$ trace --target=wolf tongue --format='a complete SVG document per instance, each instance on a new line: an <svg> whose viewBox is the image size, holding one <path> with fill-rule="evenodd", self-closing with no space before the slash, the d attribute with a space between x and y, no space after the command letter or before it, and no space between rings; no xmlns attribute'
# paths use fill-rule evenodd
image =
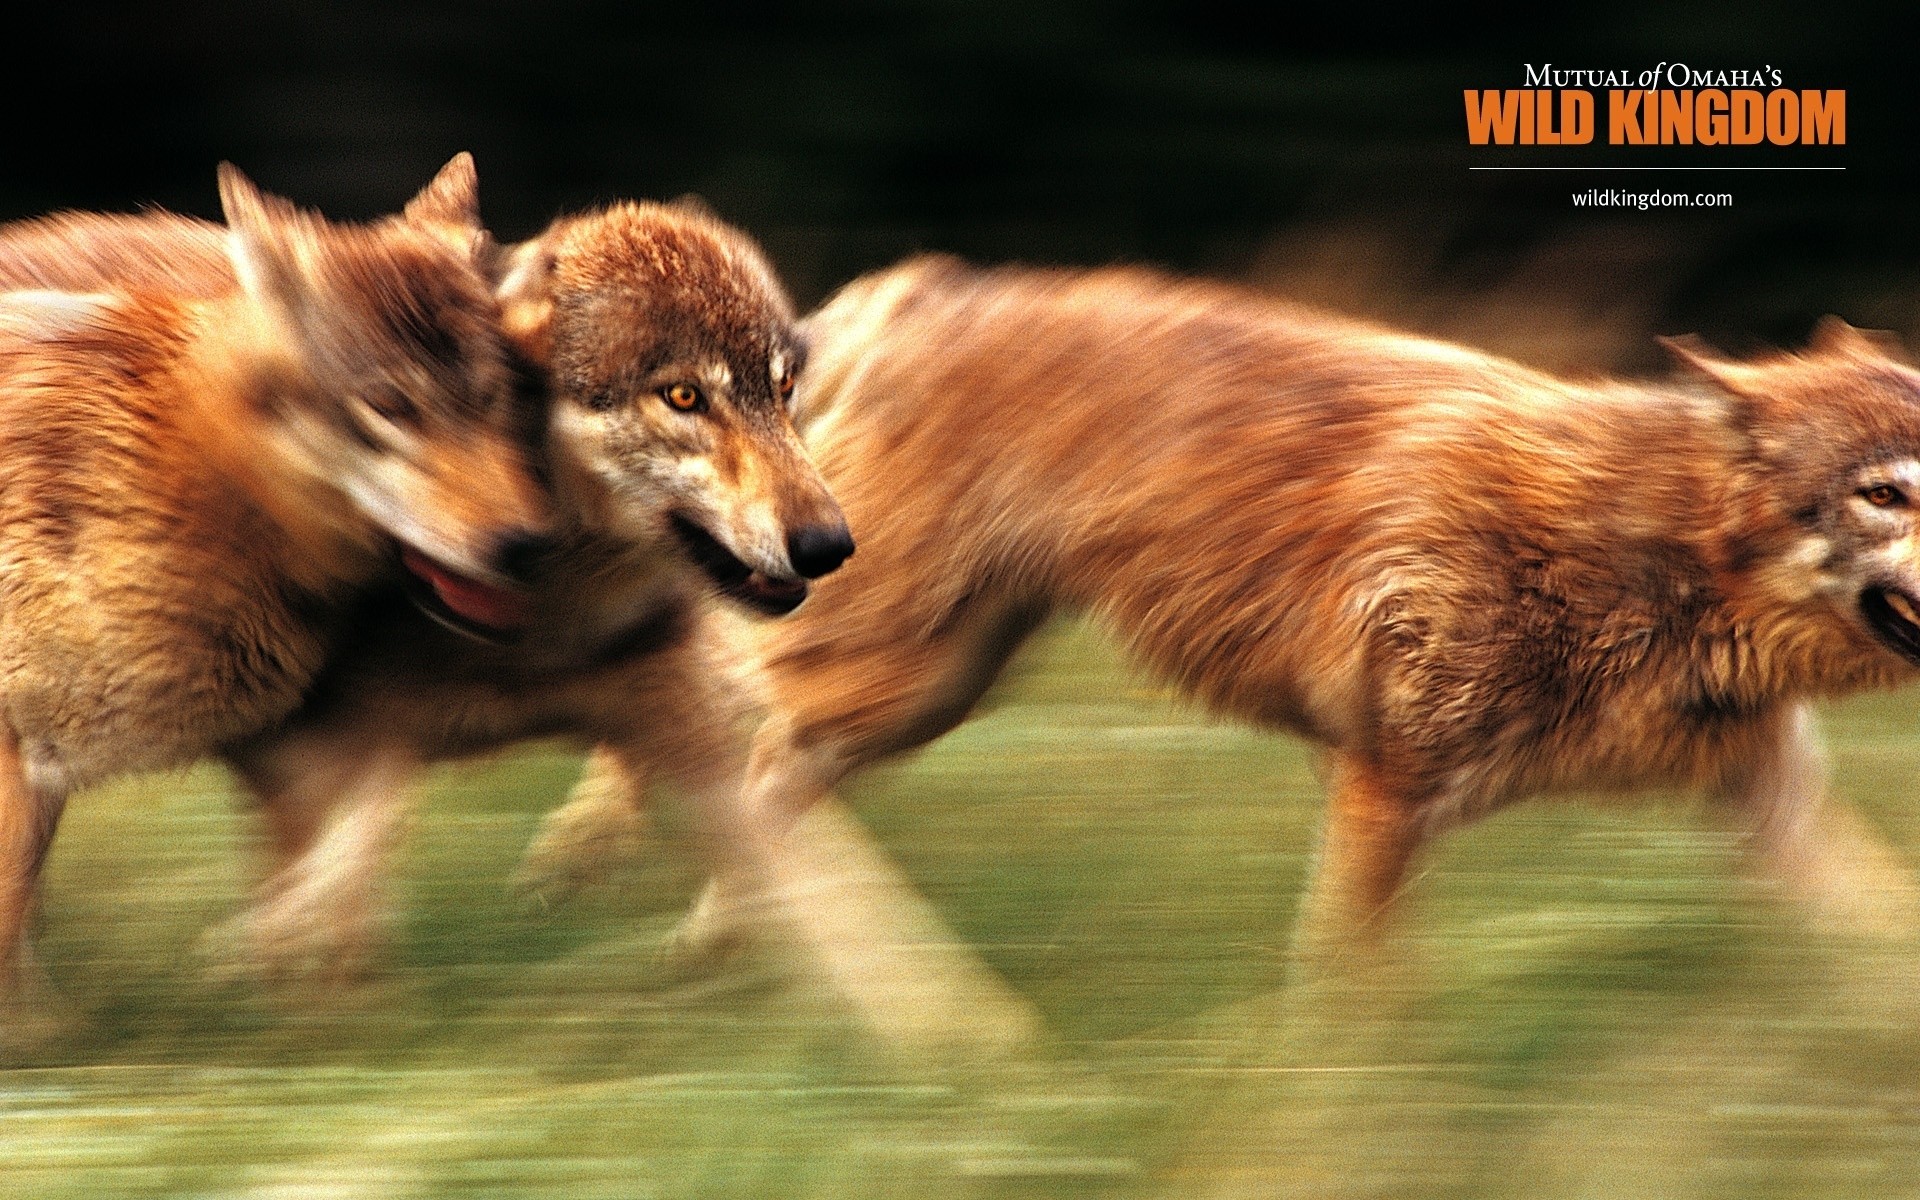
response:
<svg viewBox="0 0 1920 1200"><path fill-rule="evenodd" d="M500 630L520 629L529 624L533 616L530 601L523 594L473 580L450 571L418 552L408 549L403 552L403 564L432 587L436 596L450 611L483 627Z"/></svg>

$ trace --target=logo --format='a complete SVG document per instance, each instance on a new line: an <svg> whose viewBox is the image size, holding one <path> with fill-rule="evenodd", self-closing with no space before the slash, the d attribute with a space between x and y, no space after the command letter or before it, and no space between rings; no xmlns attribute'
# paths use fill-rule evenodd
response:
<svg viewBox="0 0 1920 1200"><path fill-rule="evenodd" d="M1754 146L1759 144L1837 146L1846 144L1846 93L1844 89L1788 89L1778 68L1701 71L1678 62L1640 71L1555 68L1550 64L1526 65L1522 89L1469 89L1464 92L1467 132L1471 145L1528 146L1591 145L1603 136L1608 145Z"/></svg>

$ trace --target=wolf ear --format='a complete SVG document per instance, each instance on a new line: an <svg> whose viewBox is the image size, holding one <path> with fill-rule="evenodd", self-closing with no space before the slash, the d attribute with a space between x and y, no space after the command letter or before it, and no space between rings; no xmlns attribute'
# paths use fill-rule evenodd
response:
<svg viewBox="0 0 1920 1200"><path fill-rule="evenodd" d="M464 257L476 261L487 236L479 218L477 170L471 154L463 151L455 155L403 208L402 216L404 220L435 235Z"/></svg>
<svg viewBox="0 0 1920 1200"><path fill-rule="evenodd" d="M1903 358L1905 349L1898 337L1889 331L1857 329L1838 316L1828 315L1819 319L1814 326L1808 347L1813 354L1832 357Z"/></svg>
<svg viewBox="0 0 1920 1200"><path fill-rule="evenodd" d="M1663 336L1656 339L1682 366L1704 379L1737 396L1752 399L1761 399L1760 371L1753 366L1723 357L1696 335Z"/></svg>
<svg viewBox="0 0 1920 1200"><path fill-rule="evenodd" d="M227 248L238 280L245 293L270 313L291 320L297 318L305 288L292 237L299 231L303 220L298 210L286 200L264 194L246 175L230 163L221 162L217 174L223 212L228 223Z"/></svg>
<svg viewBox="0 0 1920 1200"><path fill-rule="evenodd" d="M519 245L500 248L489 267L489 276L493 280L495 296L501 309L503 331L519 352L535 364L547 364L550 360L553 280L555 257L549 242L552 230Z"/></svg>
<svg viewBox="0 0 1920 1200"><path fill-rule="evenodd" d="M1693 335L1657 339L1681 364L1724 392L1729 399L1728 412L1732 426L1748 438L1754 452L1764 459L1781 462L1794 453L1795 447L1789 432L1792 424L1782 422L1793 410L1793 400L1778 395L1778 359L1773 368L1724 358Z"/></svg>

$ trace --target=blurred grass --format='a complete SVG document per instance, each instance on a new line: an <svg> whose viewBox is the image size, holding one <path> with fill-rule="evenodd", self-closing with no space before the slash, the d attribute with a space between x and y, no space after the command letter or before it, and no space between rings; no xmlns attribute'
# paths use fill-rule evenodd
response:
<svg viewBox="0 0 1920 1200"><path fill-rule="evenodd" d="M1300 744L1208 722L1123 673L1100 637L1072 624L1047 631L981 716L918 758L865 775L845 796L966 940L1040 1008L1056 1039L1034 1061L914 1070L872 1059L827 1005L749 960L704 980L672 977L652 957L696 882L670 827L648 859L549 915L525 912L504 885L538 818L569 786L578 759L550 747L436 774L402 866L400 940L383 981L346 1000L287 999L208 981L193 943L242 896L248 825L213 769L110 788L74 803L49 870L42 953L76 1028L26 1068L0 1072L0 1197L1022 1197L1026 1196L1843 1197L1913 1195L1920 1186L1920 948L1816 937L1738 879L1734 845L1684 804L1523 806L1444 843L1411 897L1407 964L1376 977L1314 989L1285 986L1284 951L1318 818L1318 783ZM1911 693L1850 702L1827 714L1836 788L1917 861L1920 819L1909 800L1920 751Z"/></svg>

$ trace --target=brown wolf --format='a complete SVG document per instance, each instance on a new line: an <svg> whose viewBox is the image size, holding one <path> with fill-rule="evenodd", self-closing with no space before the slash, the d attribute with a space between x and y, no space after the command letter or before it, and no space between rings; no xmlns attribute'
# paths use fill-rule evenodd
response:
<svg viewBox="0 0 1920 1200"><path fill-rule="evenodd" d="M809 580L832 571L854 548L843 517L801 448L788 412L804 352L784 290L752 241L696 206L625 203L561 220L538 237L498 255L505 324L545 395L545 459L566 529L531 575L531 626L515 644L488 648L444 634L391 600L369 611L298 717L228 752L269 821L271 862L257 904L234 931L268 968L302 967L333 976L357 973L375 934L380 859L403 810L398 791L421 764L547 734L572 734L660 764L716 826L715 845L737 848L746 834L723 826L737 791L744 744L735 731L751 699L732 674L702 592L716 592L760 613L783 614L806 598Z"/></svg>
<svg viewBox="0 0 1920 1200"><path fill-rule="evenodd" d="M360 356L394 376L383 380L373 371L339 381L345 394L289 421L306 467L333 473L340 491L395 544L422 603L451 624L488 637L525 618L516 599L497 585L544 543L526 524L536 499L524 471L526 405L502 401L496 349L487 347L485 393L473 392L455 357L464 339L491 341L482 325L499 320L477 272L493 248L478 219L477 180L471 155L456 155L398 216L364 228L331 226L270 196L256 201L285 243L280 265L245 252L245 237L216 224L167 212L124 214L62 213L0 227L0 290L153 293L197 302L232 297L255 261L289 278L258 280L261 286L286 290L302 282L287 273L296 269L315 274L305 297L289 293L276 320L312 321L321 301L363 311L364 329L345 319L313 348L327 357ZM379 362L390 353L359 344L391 327L420 362ZM316 255L309 226L335 242L331 265L301 266ZM358 259L338 251L355 241L366 244ZM418 278L395 285L406 270Z"/></svg>
<svg viewBox="0 0 1920 1200"><path fill-rule="evenodd" d="M1024 636L1056 609L1089 611L1127 642L1142 663L1218 712L1309 738L1326 749L1332 794L1304 932L1308 950L1337 948L1388 908L1420 847L1437 834L1530 794L1675 785L1702 789L1749 831L1757 857L1818 907L1878 916L1901 872L1824 799L1808 701L1914 679L1920 653L1920 375L1857 332L1831 321L1807 352L1735 363L1678 343L1689 377L1671 383L1570 382L1467 349L1372 328L1233 288L1135 271L979 270L931 257L855 281L804 324L813 352L803 432L861 539L860 557L819 586L816 601L756 638L772 717L758 733L745 798L760 836L773 837L852 770L927 742L963 720ZM602 754L551 835L576 839L640 802L640 764ZM739 876L712 884L686 937L716 938L760 881Z"/></svg>
<svg viewBox="0 0 1920 1200"><path fill-rule="evenodd" d="M165 215L143 218L67 216L0 228L0 287L0 300L0 810L0 984L16 992L38 873L68 793L118 772L190 761L282 718L297 705L320 667L338 612L399 553L445 580L451 618L479 627L518 624L522 600L505 585L546 533L546 502L525 464L497 307L477 269L471 162L459 158L400 217L365 227L334 225L262 193L230 166L219 177L228 230ZM201 285L207 249L225 255L232 286L214 293ZM144 247L92 240L89 229L140 229ZM69 261L72 279L34 270L35 257Z"/></svg>

